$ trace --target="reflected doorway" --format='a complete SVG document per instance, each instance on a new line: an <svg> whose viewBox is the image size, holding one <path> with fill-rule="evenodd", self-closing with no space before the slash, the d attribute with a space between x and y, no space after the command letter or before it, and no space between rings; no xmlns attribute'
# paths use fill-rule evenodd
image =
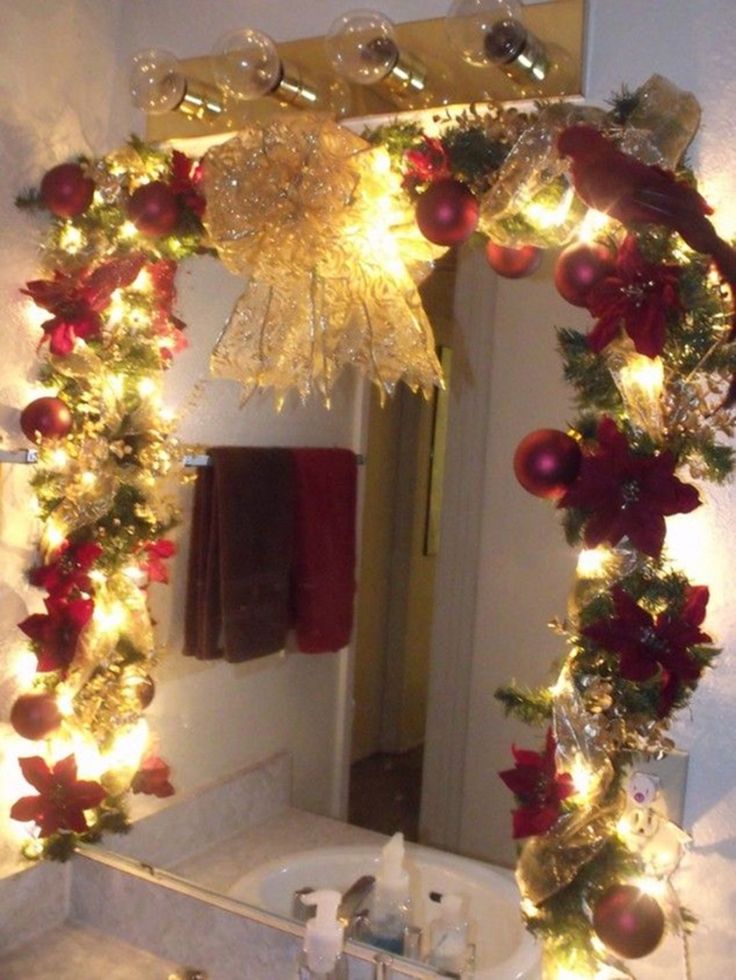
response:
<svg viewBox="0 0 736 980"><path fill-rule="evenodd" d="M385 833L401 830L408 840L418 840L424 743L425 739L438 541L438 522L441 499L447 392L438 392L427 400L400 385L394 396L381 405L379 389L372 390L367 430L356 634L348 822ZM423 301L430 316L447 378L452 346L453 307L455 272L454 254L446 256L421 288Z"/></svg>

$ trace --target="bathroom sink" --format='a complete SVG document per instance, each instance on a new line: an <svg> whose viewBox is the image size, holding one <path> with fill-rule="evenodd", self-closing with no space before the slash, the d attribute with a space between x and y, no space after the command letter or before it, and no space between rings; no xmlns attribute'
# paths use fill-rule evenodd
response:
<svg viewBox="0 0 736 980"><path fill-rule="evenodd" d="M437 916L440 907L429 895L452 893L462 896L471 931L471 939L476 943L476 980L517 980L539 976L539 948L523 927L519 912L519 894L512 874L502 869L419 845L406 845L405 866L410 875L415 924L425 930L431 920ZM303 888L334 888L344 893L361 875L375 874L379 866L380 847L350 845L320 848L291 854L259 866L238 880L228 893L232 897L286 917L291 917L294 892Z"/></svg>

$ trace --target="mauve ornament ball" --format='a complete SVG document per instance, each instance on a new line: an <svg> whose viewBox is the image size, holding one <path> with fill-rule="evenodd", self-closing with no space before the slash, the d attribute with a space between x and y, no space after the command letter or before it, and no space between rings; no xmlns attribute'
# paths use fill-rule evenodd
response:
<svg viewBox="0 0 736 980"><path fill-rule="evenodd" d="M23 433L31 442L38 443L44 438L64 438L72 429L72 418L71 413L67 405L63 400L53 396L44 396L29 403L20 413L20 426Z"/></svg>
<svg viewBox="0 0 736 980"><path fill-rule="evenodd" d="M44 738L57 728L61 721L61 715L54 695L50 693L27 693L18 697L11 710L10 721L13 728L22 737L31 740L39 740Z"/></svg>
<svg viewBox="0 0 736 980"><path fill-rule="evenodd" d="M542 429L531 432L521 440L515 452L513 463L515 476L522 487L530 493L541 498L556 499L562 496L577 477L582 459L582 453L576 440L562 431L550 429Z"/></svg>
<svg viewBox="0 0 736 980"><path fill-rule="evenodd" d="M486 245L486 258L490 267L499 275L505 278L516 279L532 275L538 268L541 263L544 251L538 247L527 245L516 248L512 248L489 241Z"/></svg>
<svg viewBox="0 0 736 980"><path fill-rule="evenodd" d="M434 181L420 196L417 202L415 212L417 224L424 237L436 244L447 246L457 245L467 240L477 227L479 212L478 201L468 187L461 182L451 178Z"/></svg>
<svg viewBox="0 0 736 980"><path fill-rule="evenodd" d="M641 958L650 954L660 944L665 928L665 918L661 907L655 899L631 884L617 884L608 888L596 902L593 912L593 927L596 934L609 950L625 959Z"/></svg>
<svg viewBox="0 0 736 980"><path fill-rule="evenodd" d="M94 180L87 176L80 164L67 163L59 165L49 170L42 178L40 192L42 202L49 211L58 217L65 218L73 218L84 212L92 202L95 188Z"/></svg>
<svg viewBox="0 0 736 980"><path fill-rule="evenodd" d="M554 279L557 290L566 301L573 305L583 307L587 306L587 299L590 292L597 284L615 271L614 257L608 249L598 244L575 243L566 247L558 257L555 268Z"/></svg>
<svg viewBox="0 0 736 980"><path fill-rule="evenodd" d="M129 219L144 236L157 237L169 234L174 230L179 218L179 206L175 196L167 184L161 181L153 181L139 187L131 196L127 204L126 212Z"/></svg>

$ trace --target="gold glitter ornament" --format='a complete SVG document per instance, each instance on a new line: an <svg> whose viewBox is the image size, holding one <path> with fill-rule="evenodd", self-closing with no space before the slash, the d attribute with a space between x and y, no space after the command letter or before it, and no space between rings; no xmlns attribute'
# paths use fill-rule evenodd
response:
<svg viewBox="0 0 736 980"><path fill-rule="evenodd" d="M401 196L399 176L392 171L387 152L314 113L252 125L231 140L210 150L204 158L207 232L226 268L250 280L212 354L212 374L240 381L246 398L257 389L273 388L279 401L292 388L303 398L315 390L326 398L343 367L354 365L388 393L401 380L426 394L442 382L432 332L413 279L424 275L441 252L421 237Z"/></svg>

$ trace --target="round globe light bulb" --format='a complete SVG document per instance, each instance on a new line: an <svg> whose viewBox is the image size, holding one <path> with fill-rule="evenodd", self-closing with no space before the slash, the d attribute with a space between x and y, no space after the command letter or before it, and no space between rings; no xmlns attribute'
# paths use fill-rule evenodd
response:
<svg viewBox="0 0 736 980"><path fill-rule="evenodd" d="M448 42L467 63L480 67L491 63L503 65L514 61L523 48L527 35L523 22L523 10L519 0L454 0L445 20Z"/></svg>
<svg viewBox="0 0 736 980"><path fill-rule="evenodd" d="M132 102L136 108L151 114L161 114L173 110L180 104L186 93L186 80L179 70L178 61L174 55L162 49L148 49L137 53L133 59L129 81L129 89Z"/></svg>
<svg viewBox="0 0 736 980"><path fill-rule="evenodd" d="M329 60L337 73L352 82L363 85L372 85L382 80L392 71L399 57L399 49L395 39L393 23L380 12L372 10L356 10L343 15L334 20L325 38L325 46Z"/></svg>
<svg viewBox="0 0 736 980"><path fill-rule="evenodd" d="M230 97L246 101L261 97L276 89L282 77L282 63L275 44L272 39L262 32L247 28L229 32L220 38L213 49L214 63L214 76L217 83Z"/></svg>

